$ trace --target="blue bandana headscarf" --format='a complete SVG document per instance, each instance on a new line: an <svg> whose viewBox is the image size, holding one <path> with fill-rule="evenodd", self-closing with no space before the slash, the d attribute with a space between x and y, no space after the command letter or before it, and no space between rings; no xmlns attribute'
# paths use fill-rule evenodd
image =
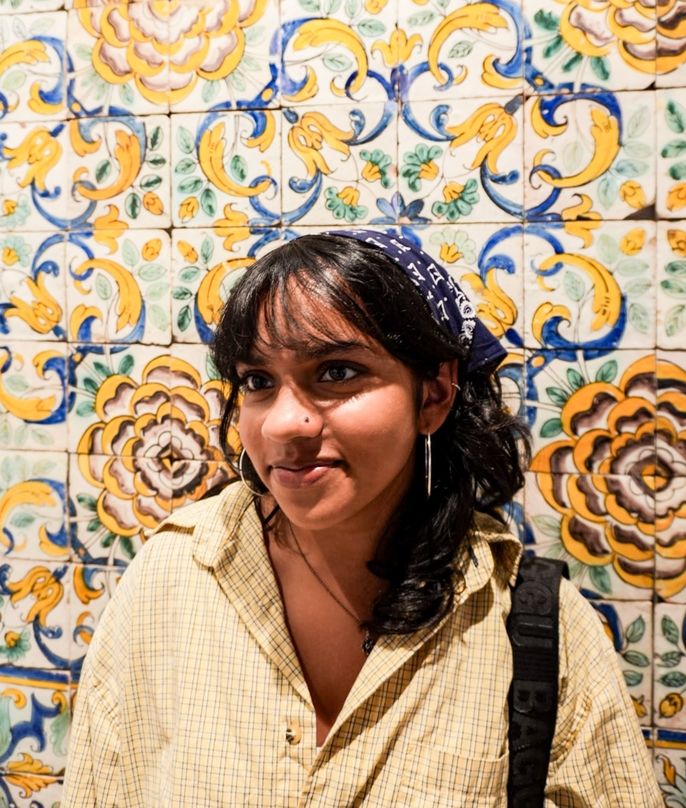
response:
<svg viewBox="0 0 686 808"><path fill-rule="evenodd" d="M414 284L429 307L434 319L456 337L467 353L466 366L467 373L477 370L488 370L497 366L508 353L477 317L473 305L456 282L442 266L438 264L422 250L403 237L365 229L346 230L328 231L324 235L340 236L354 239L379 248L400 267Z"/></svg>

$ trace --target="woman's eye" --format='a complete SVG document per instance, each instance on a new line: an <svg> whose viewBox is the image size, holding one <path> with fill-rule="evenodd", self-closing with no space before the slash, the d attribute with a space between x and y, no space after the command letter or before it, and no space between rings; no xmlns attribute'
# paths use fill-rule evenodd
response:
<svg viewBox="0 0 686 808"><path fill-rule="evenodd" d="M242 390L248 392L255 392L270 388L270 383L268 378L260 374L249 373L242 376L240 380L240 385Z"/></svg>
<svg viewBox="0 0 686 808"><path fill-rule="evenodd" d="M322 375L322 381L342 382L349 381L356 377L358 375L358 371L351 367L342 365L335 365L327 368Z"/></svg>

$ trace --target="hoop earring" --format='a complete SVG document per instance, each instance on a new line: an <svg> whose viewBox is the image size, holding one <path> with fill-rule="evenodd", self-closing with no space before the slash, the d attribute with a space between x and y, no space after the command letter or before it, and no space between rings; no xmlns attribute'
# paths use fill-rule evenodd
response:
<svg viewBox="0 0 686 808"><path fill-rule="evenodd" d="M243 460L246 453L245 449L243 448L239 456L238 469L240 478L242 483L247 489L251 493L256 497L260 497L264 495L262 492L255 491L248 483L245 478L243 470Z"/></svg>
<svg viewBox="0 0 686 808"><path fill-rule="evenodd" d="M429 499L432 492L432 464L431 441L431 434L425 434L424 453L425 479L426 498Z"/></svg>

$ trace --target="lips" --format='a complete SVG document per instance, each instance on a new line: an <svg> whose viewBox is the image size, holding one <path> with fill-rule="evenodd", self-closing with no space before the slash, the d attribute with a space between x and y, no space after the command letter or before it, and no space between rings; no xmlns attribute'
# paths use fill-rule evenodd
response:
<svg viewBox="0 0 686 808"><path fill-rule="evenodd" d="M270 468L270 476L273 481L284 488L306 488L317 483L326 477L340 464L336 461L316 459L307 463L272 464Z"/></svg>

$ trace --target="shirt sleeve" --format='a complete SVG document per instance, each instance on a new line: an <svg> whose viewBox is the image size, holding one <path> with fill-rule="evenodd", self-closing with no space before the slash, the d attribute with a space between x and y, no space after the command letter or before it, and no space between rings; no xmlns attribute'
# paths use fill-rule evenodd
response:
<svg viewBox="0 0 686 808"><path fill-rule="evenodd" d="M562 580L560 596L560 671L561 677L558 715L546 790L546 808L614 808L618 806L634 806L644 808L663 808L664 802L653 771L651 757L642 735L634 708L623 681L615 651L594 610L568 581Z"/></svg>

